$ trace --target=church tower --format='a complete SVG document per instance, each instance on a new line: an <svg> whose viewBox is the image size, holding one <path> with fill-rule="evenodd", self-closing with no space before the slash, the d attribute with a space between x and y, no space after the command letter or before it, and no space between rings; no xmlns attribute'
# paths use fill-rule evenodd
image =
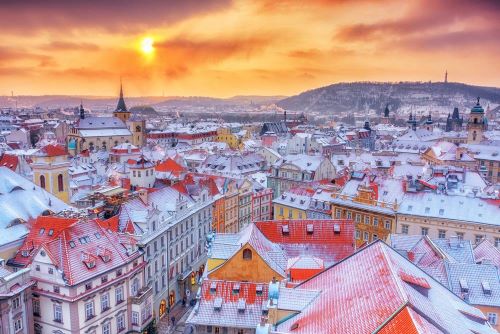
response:
<svg viewBox="0 0 500 334"><path fill-rule="evenodd" d="M476 144L480 143L483 139L483 133L487 128L487 119L486 121L484 110L480 104L480 99L478 96L476 105L472 108L470 114L468 122L468 135L467 144Z"/></svg>
<svg viewBox="0 0 500 334"><path fill-rule="evenodd" d="M425 126L426 130L432 132L433 130L433 122L432 117L430 111L428 115L428 116L425 122Z"/></svg>
<svg viewBox="0 0 500 334"><path fill-rule="evenodd" d="M113 116L118 118L124 122L125 123L127 122L130 117L130 112L128 111L124 100L123 93L122 83L120 81L120 95L116 109L113 113Z"/></svg>
<svg viewBox="0 0 500 334"><path fill-rule="evenodd" d="M138 147L141 147L145 145L146 133L146 123L144 118L136 114L134 114L128 119L127 124L131 133L132 133L132 144Z"/></svg>
<svg viewBox="0 0 500 334"><path fill-rule="evenodd" d="M57 145L46 145L40 149L37 153L32 156L33 162L31 166L33 171L33 182L66 203L69 203L69 175L68 171L71 164L68 160L68 156L63 146Z"/></svg>

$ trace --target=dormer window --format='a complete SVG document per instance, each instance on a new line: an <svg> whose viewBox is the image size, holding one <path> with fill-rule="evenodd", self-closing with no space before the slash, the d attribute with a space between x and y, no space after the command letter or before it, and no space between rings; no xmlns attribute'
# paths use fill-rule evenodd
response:
<svg viewBox="0 0 500 334"><path fill-rule="evenodd" d="M333 227L334 231L334 234L340 234L341 230L340 224L334 224L334 229Z"/></svg>
<svg viewBox="0 0 500 334"><path fill-rule="evenodd" d="M313 224L307 224L306 228L307 234L312 235L314 230L314 228Z"/></svg>
<svg viewBox="0 0 500 334"><path fill-rule="evenodd" d="M216 311L220 311L222 307L222 298L219 297L214 300L214 310Z"/></svg>
<svg viewBox="0 0 500 334"><path fill-rule="evenodd" d="M461 292L466 293L470 292L469 291L469 289L467 281L465 278L461 278L459 281L460 286L461 290Z"/></svg>
<svg viewBox="0 0 500 334"><path fill-rule="evenodd" d="M239 294L240 290L240 285L239 283L235 283L233 286L232 292L234 293L232 294Z"/></svg>
<svg viewBox="0 0 500 334"><path fill-rule="evenodd" d="M285 235L289 235L289 226L287 225L283 225L282 228L282 234Z"/></svg>
<svg viewBox="0 0 500 334"><path fill-rule="evenodd" d="M256 286L256 295L258 296L262 296L263 292L263 285L260 284Z"/></svg>
<svg viewBox="0 0 500 334"><path fill-rule="evenodd" d="M246 308L246 300L244 298L240 298L238 301L237 307L238 311L238 313L244 313Z"/></svg>
<svg viewBox="0 0 500 334"><path fill-rule="evenodd" d="M488 281L482 281L481 286L482 284L483 293L486 295L491 295L492 293L491 287Z"/></svg>
<svg viewBox="0 0 500 334"><path fill-rule="evenodd" d="M217 283L216 282L212 282L210 286L210 292L211 294L215 294L216 292L217 287Z"/></svg>
<svg viewBox="0 0 500 334"><path fill-rule="evenodd" d="M23 258L24 257L28 257L29 255L29 251L27 250L23 250L22 253Z"/></svg>
<svg viewBox="0 0 500 334"><path fill-rule="evenodd" d="M39 230L39 235L42 236L44 234L45 230L46 229L42 228Z"/></svg>

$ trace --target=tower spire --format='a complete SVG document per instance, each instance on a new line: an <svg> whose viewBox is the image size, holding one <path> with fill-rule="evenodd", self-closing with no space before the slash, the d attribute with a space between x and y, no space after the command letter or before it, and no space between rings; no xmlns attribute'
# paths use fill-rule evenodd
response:
<svg viewBox="0 0 500 334"><path fill-rule="evenodd" d="M446 69L445 74L444 84L445 83L449 82L448 81L448 73Z"/></svg>
<svg viewBox="0 0 500 334"><path fill-rule="evenodd" d="M118 102L116 109L116 111L126 112L127 110L127 108L124 99L123 95L123 91L122 80L120 76L120 94Z"/></svg>

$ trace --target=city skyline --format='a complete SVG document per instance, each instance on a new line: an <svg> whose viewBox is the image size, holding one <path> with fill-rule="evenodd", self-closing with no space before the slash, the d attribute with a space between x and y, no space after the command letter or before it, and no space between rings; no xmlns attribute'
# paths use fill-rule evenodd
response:
<svg viewBox="0 0 500 334"><path fill-rule="evenodd" d="M253 2L239 1L185 1L179 4L173 1L120 2L120 5L94 1L63 3L57 0L51 0L40 4L35 1L22 2L7 1L0 4L3 40L0 44L0 95L39 95L52 94L114 96L121 76L126 83L127 96L203 96L226 97L237 95L293 95L302 91L338 82L364 81L443 81L447 70L449 82L464 82L477 85L500 86L498 60L500 28L499 5L494 1L439 1L409 1L404 3L390 0L380 2L362 1L310 1L306 4L293 1L275 2L263 0Z"/></svg>

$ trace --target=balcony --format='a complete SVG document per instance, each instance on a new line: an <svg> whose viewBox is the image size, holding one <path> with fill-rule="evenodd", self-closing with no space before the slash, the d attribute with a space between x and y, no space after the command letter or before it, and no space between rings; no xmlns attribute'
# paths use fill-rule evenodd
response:
<svg viewBox="0 0 500 334"><path fill-rule="evenodd" d="M152 295L152 287L150 287L146 286L139 290L138 294L135 296L133 296L129 297L131 303L139 305L143 303L148 297Z"/></svg>

